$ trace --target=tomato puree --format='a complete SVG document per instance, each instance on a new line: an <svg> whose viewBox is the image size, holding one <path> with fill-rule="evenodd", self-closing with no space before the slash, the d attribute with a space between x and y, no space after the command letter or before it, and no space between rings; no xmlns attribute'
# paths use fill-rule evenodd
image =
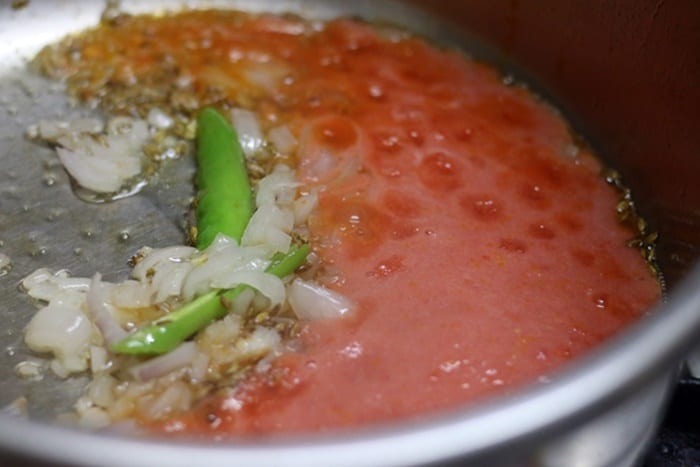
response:
<svg viewBox="0 0 700 467"><path fill-rule="evenodd" d="M439 49L403 32L347 20L313 24L294 17L254 16L216 12L190 12L172 17L133 19L105 31L109 41L96 42L87 52L99 58L119 49L114 66L139 77L168 57L176 73L194 81L197 95L203 103L242 105L257 111L265 128L286 124L298 141L295 158L298 176L307 189L319 190L319 205L309 221L310 240L324 267L319 280L355 301L357 309L350 317L304 324L297 348L274 361L270 372L251 375L226 395L210 396L194 412L172 418L156 428L168 432L252 435L331 430L409 418L470 403L533 381L545 381L550 372L611 336L644 313L660 297L659 285L639 252L626 244L636 234L618 221L616 207L620 194L601 177L601 165L586 147L576 142L558 112L522 87L505 85L499 73L454 51Z"/></svg>

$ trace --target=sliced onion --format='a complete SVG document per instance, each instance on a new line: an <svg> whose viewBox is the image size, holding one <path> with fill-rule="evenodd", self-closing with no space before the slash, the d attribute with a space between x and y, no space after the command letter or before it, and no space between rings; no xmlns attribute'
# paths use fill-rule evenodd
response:
<svg viewBox="0 0 700 467"><path fill-rule="evenodd" d="M142 248L143 257L135 267L132 272L132 276L140 280L144 281L153 269L161 263L170 262L179 264L190 258L196 252L196 248L185 246L176 246L158 249Z"/></svg>
<svg viewBox="0 0 700 467"><path fill-rule="evenodd" d="M159 303L165 301L168 297L181 295L182 287L187 276L194 267L189 263L174 264L172 263L158 269L152 280L152 288L155 292L154 302Z"/></svg>
<svg viewBox="0 0 700 467"><path fill-rule="evenodd" d="M218 254L230 248L234 248L238 245L235 239L223 234L218 233L212 243L204 252L208 254L216 253Z"/></svg>
<svg viewBox="0 0 700 467"><path fill-rule="evenodd" d="M73 372L79 372L87 369L87 351L90 339L91 327L89 320L79 309L57 305L50 305L39 310L28 324L25 335L25 341L28 347L37 352L51 352L56 358L53 368L59 368L59 376L63 377Z"/></svg>
<svg viewBox="0 0 700 467"><path fill-rule="evenodd" d="M22 286L27 292L27 294L36 299L47 301L54 301L61 291L84 293L89 289L90 280L85 278L71 278L65 270L61 270L54 273L44 267L36 270L22 280Z"/></svg>
<svg viewBox="0 0 700 467"><path fill-rule="evenodd" d="M239 340L236 344L236 348L242 357L252 358L264 356L274 350L279 344L281 340L280 336L275 330L261 326L257 326L255 329L247 338Z"/></svg>
<svg viewBox="0 0 700 467"><path fill-rule="evenodd" d="M160 418L169 413L181 411L190 407L192 400L192 394L190 389L184 381L174 381L163 392L153 399L149 401L147 405L142 408L147 418L154 419Z"/></svg>
<svg viewBox="0 0 700 467"><path fill-rule="evenodd" d="M92 404L102 408L109 408L114 402L114 388L118 383L115 378L108 374L100 374L94 376L92 380L88 385L87 392L87 396Z"/></svg>
<svg viewBox="0 0 700 467"><path fill-rule="evenodd" d="M31 137L37 137L48 142L55 143L59 138L69 136L72 134L80 133L97 134L102 132L104 127L102 121L94 118L84 118L67 121L47 120L42 120L33 128L29 132Z"/></svg>
<svg viewBox="0 0 700 467"><path fill-rule="evenodd" d="M100 274L96 273L92 280L89 291L86 296L87 307L93 317L93 321L100 331L106 343L111 345L125 338L128 334L119 324L110 311L106 302L104 287L102 283Z"/></svg>
<svg viewBox="0 0 700 467"><path fill-rule="evenodd" d="M269 260L264 259L266 250L255 247L238 247L234 241L226 245L216 241L204 253L201 258L194 258L192 262L202 261L194 267L185 279L182 288L182 295L185 300L189 300L216 287L212 284L219 278L227 277L234 273L246 271L256 271L262 273L269 264Z"/></svg>
<svg viewBox="0 0 700 467"><path fill-rule="evenodd" d="M281 208L273 204L265 204L256 211L251 218L244 232L241 243L245 246L260 246L265 248L268 255L278 252L286 252L289 248L291 244L291 237L289 234L294 225L294 215L291 209Z"/></svg>
<svg viewBox="0 0 700 467"><path fill-rule="evenodd" d="M237 271L229 274L224 274L212 280L212 286L215 288L227 289L232 288L240 284L245 284L252 287L270 300L272 307L281 304L285 298L285 288L281 279L271 274L258 271Z"/></svg>
<svg viewBox="0 0 700 467"><path fill-rule="evenodd" d="M308 218L318 204L318 194L317 190L311 190L308 194L301 196L295 200L293 205L294 221L295 225L301 225L307 222Z"/></svg>
<svg viewBox="0 0 700 467"><path fill-rule="evenodd" d="M152 304L152 293L151 289L148 285L137 281L129 280L122 283L111 286L108 296L111 304L118 308L129 309L133 309L144 308Z"/></svg>
<svg viewBox="0 0 700 467"><path fill-rule="evenodd" d="M241 69L241 74L245 80L254 85L262 88L269 93L273 93L278 86L283 81L284 77L289 75L289 69L281 64L269 61L269 56L260 56L259 61L255 63L247 62Z"/></svg>
<svg viewBox="0 0 700 467"><path fill-rule="evenodd" d="M346 297L338 293L313 282L296 278L289 287L288 294L288 299L292 309L299 319L306 320L316 320L342 317L352 312L355 307L354 303Z"/></svg>
<svg viewBox="0 0 700 467"><path fill-rule="evenodd" d="M129 369L133 377L139 381L147 381L158 378L170 372L191 364L198 354L197 345L193 342L185 342L172 351L161 356L150 359Z"/></svg>
<svg viewBox="0 0 700 467"><path fill-rule="evenodd" d="M227 319L231 316L240 315L242 316L250 307L252 303L256 296L255 291L249 288L244 290L236 297L234 299L230 306L231 312L227 317Z"/></svg>
<svg viewBox="0 0 700 467"><path fill-rule="evenodd" d="M286 125L271 128L268 132L268 137L270 141L274 146L278 152L285 155L289 155L293 152L297 145L297 141L296 139L290 130Z"/></svg>
<svg viewBox="0 0 700 467"><path fill-rule="evenodd" d="M231 111L231 119L238 135L241 146L246 156L252 156L262 148L264 141L261 129L256 115L252 111L234 107Z"/></svg>
<svg viewBox="0 0 700 467"><path fill-rule="evenodd" d="M32 137L36 137L55 145L58 157L65 169L77 183L83 187L98 193L112 193L118 191L126 181L138 175L141 170L141 148L149 136L148 125L145 121L128 117L116 117L107 124L106 133L102 121L94 119L79 119L72 121L42 121L27 132Z"/></svg>
<svg viewBox="0 0 700 467"><path fill-rule="evenodd" d="M112 193L118 191L124 184L128 180L139 174L141 170L141 148L149 137L148 126L145 121L126 117L118 117L111 120L107 126L108 134L97 140L91 133L82 131L78 129L66 128L65 133L57 135L54 141L60 145L56 149L59 158L64 167L77 183L83 187L98 193Z"/></svg>
<svg viewBox="0 0 700 467"><path fill-rule="evenodd" d="M258 208L267 204L275 204L281 207L291 205L296 196L296 190L301 184L295 180L295 176L294 171L285 165L279 163L269 175L260 180L257 187L256 200L256 204Z"/></svg>
<svg viewBox="0 0 700 467"><path fill-rule="evenodd" d="M159 129L166 129L171 127L174 123L173 118L162 110L154 107L155 108L150 109L147 118L148 123L152 126Z"/></svg>
<svg viewBox="0 0 700 467"><path fill-rule="evenodd" d="M68 173L74 178L77 183L83 187L99 193L110 193L118 191L126 181L140 173L141 169L141 159L132 155L125 155L122 159L112 156L107 148L100 150L95 147L94 152L83 147L73 151L60 147L56 147L57 153L61 162Z"/></svg>
<svg viewBox="0 0 700 467"><path fill-rule="evenodd" d="M94 345L90 347L90 366L92 373L96 373L100 372L105 371L111 368L112 362L110 361L108 351L103 347Z"/></svg>
<svg viewBox="0 0 700 467"><path fill-rule="evenodd" d="M289 250L292 238L289 234L294 226L294 214L292 210L298 184L295 179L294 172L285 165L277 165L271 174L260 181L256 196L257 210L252 217L243 235L241 243L245 246L257 245L265 247L268 255Z"/></svg>
<svg viewBox="0 0 700 467"><path fill-rule="evenodd" d="M107 125L107 131L110 136L123 136L125 137L113 140L124 148L138 149L139 146L143 144L148 137L149 133L148 124L143 120L123 116L119 116L110 120Z"/></svg>
<svg viewBox="0 0 700 467"><path fill-rule="evenodd" d="M183 246L177 246L159 249L145 248L141 250L144 255L140 262L136 265L132 273L133 276L143 282L150 282L149 289L153 303L159 303L172 296L180 295L185 280L193 267L190 259L197 250L191 247Z"/></svg>
<svg viewBox="0 0 700 467"><path fill-rule="evenodd" d="M191 379L195 382L202 382L206 376L208 369L210 358L208 354L199 351L193 359L191 364L190 375Z"/></svg>
<svg viewBox="0 0 700 467"><path fill-rule="evenodd" d="M80 427L93 430L101 429L109 425L111 421L110 417L104 409L97 407L91 407L80 414L80 417L78 423Z"/></svg>
<svg viewBox="0 0 700 467"><path fill-rule="evenodd" d="M23 279L21 284L23 289L34 298L49 300L46 298L38 297L31 295L32 290L37 287L41 284L49 281L49 279L53 274L46 268L41 268L34 271Z"/></svg>

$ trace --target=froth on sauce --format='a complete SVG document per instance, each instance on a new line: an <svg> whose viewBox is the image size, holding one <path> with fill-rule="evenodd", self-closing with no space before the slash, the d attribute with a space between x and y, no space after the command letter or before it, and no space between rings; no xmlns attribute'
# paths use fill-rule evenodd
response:
<svg viewBox="0 0 700 467"><path fill-rule="evenodd" d="M127 86L157 77L163 63L172 64L171 74L184 82L198 104L235 105L255 109L265 128L286 124L299 141L295 159L301 183L320 190L319 206L309 221L311 244L329 271L326 284L357 302L359 310L350 318L305 324L298 349L275 360L268 373L251 375L226 395L207 398L196 409L150 428L167 432L242 435L320 431L394 421L470 403L538 379L611 336L644 313L659 297L659 285L638 251L625 245L636 234L618 222L615 210L619 194L602 180L600 162L584 147L576 147L568 127L557 112L519 86L506 86L497 72L454 51L438 49L417 38L345 19L313 24L297 18L204 11L160 17L134 17L99 29L82 52L82 60L111 65L117 72L111 77ZM86 83L75 88L86 99L99 89Z"/></svg>

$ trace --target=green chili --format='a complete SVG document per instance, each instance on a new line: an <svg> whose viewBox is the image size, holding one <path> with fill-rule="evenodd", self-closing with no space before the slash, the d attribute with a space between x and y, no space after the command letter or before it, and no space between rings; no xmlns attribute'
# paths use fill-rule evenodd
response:
<svg viewBox="0 0 700 467"><path fill-rule="evenodd" d="M174 349L185 340L213 321L224 317L229 311L228 305L249 286L242 284L234 288L225 291L215 290L199 297L176 310L150 325L141 329L111 346L111 350L116 353L136 355L156 355L166 353ZM283 278L292 273L305 262L310 249L308 245L292 246L286 254L277 254L265 271L278 277Z"/></svg>
<svg viewBox="0 0 700 467"><path fill-rule="evenodd" d="M252 195L243 153L236 132L222 115L212 108L206 108L198 115L197 136L198 191L196 214L198 232L196 245L199 250L206 249L220 232L239 241L252 215ZM213 321L222 318L228 313L231 302L250 286L242 284L230 290L215 290L199 297L111 346L112 352L136 355L155 355L165 353L172 350L185 340ZM281 278L286 277L303 264L309 252L308 244L300 247L294 246L285 254L275 255L266 271Z"/></svg>
<svg viewBox="0 0 700 467"><path fill-rule="evenodd" d="M239 241L252 215L253 205L251 189L245 162L245 158L236 133L225 117L212 108L205 108L199 114L197 120L197 145L198 189L196 213L197 233L196 247L201 251L209 246L218 233L222 233Z"/></svg>

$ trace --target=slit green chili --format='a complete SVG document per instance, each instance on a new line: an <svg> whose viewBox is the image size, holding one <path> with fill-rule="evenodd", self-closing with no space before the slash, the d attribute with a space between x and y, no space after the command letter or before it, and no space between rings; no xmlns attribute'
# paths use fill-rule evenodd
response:
<svg viewBox="0 0 700 467"><path fill-rule="evenodd" d="M198 189L196 215L198 232L196 243L197 249L202 250L209 246L218 233L222 233L240 242L244 231L252 215L253 206L252 195L243 153L235 130L221 114L212 108L204 108L197 118L197 147ZM168 352L213 321L224 317L229 311L228 305L249 286L242 284L230 290L214 290L197 298L111 346L112 352L135 355L156 355ZM285 254L280 253L274 256L266 271L281 278L288 276L304 263L309 252L309 245L294 246Z"/></svg>
<svg viewBox="0 0 700 467"><path fill-rule="evenodd" d="M212 108L205 108L199 114L197 120L197 168L198 190L196 212L197 236L196 245L199 250L203 250L211 244L217 234L222 233L240 242L243 233L252 215L253 206L252 193L243 151L240 145L237 133L224 116Z"/></svg>
<svg viewBox="0 0 700 467"><path fill-rule="evenodd" d="M228 305L249 286L242 284L234 288L225 291L219 290L212 291L195 299L150 325L141 329L122 340L111 346L111 350L116 353L136 355L156 355L166 353L174 349L192 335L213 321L224 317L229 311ZM278 277L283 278L291 274L304 263L310 250L309 245L292 246L286 254L277 254L265 271Z"/></svg>

